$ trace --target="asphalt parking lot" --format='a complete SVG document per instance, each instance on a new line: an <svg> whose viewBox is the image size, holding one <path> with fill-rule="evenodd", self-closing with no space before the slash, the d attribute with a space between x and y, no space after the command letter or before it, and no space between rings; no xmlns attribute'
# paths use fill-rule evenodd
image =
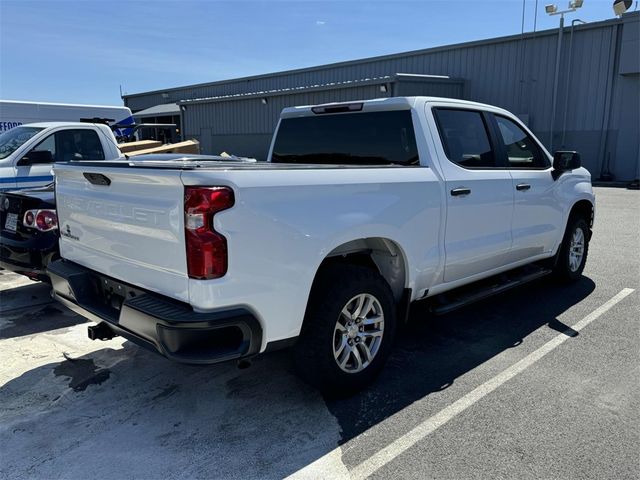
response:
<svg viewBox="0 0 640 480"><path fill-rule="evenodd" d="M119 478L414 478L461 479L474 478L617 479L640 478L640 250L640 191L597 187L596 223L584 277L574 285L559 285L547 278L442 317L432 317L418 304L411 311L412 322L402 331L388 365L374 387L347 400L327 400L296 378L285 351L258 357L250 368L241 370L233 364L199 367L174 364L119 338L106 342L91 342L86 336L86 321L48 299L48 287L0 270L0 477L56 479Z"/></svg>

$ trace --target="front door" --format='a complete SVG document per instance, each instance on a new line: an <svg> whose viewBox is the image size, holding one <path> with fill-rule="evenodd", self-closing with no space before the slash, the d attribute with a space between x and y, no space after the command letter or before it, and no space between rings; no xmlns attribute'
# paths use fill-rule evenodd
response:
<svg viewBox="0 0 640 480"><path fill-rule="evenodd" d="M31 188L45 185L53 181L52 168L56 158L56 147L55 134L51 134L40 142L27 153L24 157L28 157L33 152L49 152L51 155L51 161L47 163L35 163L37 162L28 163L21 159L17 160L15 168L15 175L17 187L19 189Z"/></svg>
<svg viewBox="0 0 640 480"><path fill-rule="evenodd" d="M511 177L508 170L502 168L488 132L489 118L484 112L466 109L438 107L433 110L444 149L440 156L441 169L445 178L446 192L445 264L444 281L450 282L462 279L500 267L508 263L512 240L511 235L514 195Z"/></svg>
<svg viewBox="0 0 640 480"><path fill-rule="evenodd" d="M513 243L512 248L512 257L514 261L522 260L546 253L550 253L557 244L564 231L562 206L564 202L556 197L557 185L551 174L551 163L547 155L533 137L520 125L515 120L495 114L494 117L497 127L496 131L500 144L501 153L512 177L512 184L515 197L512 230Z"/></svg>

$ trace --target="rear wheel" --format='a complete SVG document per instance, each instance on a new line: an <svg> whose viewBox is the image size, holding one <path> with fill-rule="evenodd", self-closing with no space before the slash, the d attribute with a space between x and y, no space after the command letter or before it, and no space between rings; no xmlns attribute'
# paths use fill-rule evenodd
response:
<svg viewBox="0 0 640 480"><path fill-rule="evenodd" d="M299 339L293 349L294 362L299 375L306 381L331 396L347 396L363 388L376 378L389 355L395 334L396 318L393 296L387 282L375 271L369 268L355 265L332 265L323 268L316 279Z"/></svg>
<svg viewBox="0 0 640 480"><path fill-rule="evenodd" d="M587 223L583 217L572 217L569 221L560 249L559 254L554 270L554 274L562 280L569 281L577 280L581 276L585 266L588 252L589 230Z"/></svg>

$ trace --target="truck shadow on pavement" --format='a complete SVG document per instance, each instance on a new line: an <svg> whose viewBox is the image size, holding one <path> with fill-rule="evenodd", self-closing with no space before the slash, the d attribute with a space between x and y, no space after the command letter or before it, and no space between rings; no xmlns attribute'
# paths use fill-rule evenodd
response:
<svg viewBox="0 0 640 480"><path fill-rule="evenodd" d="M542 281L442 317L428 316L421 304L412 309L412 322L400 332L394 351L378 382L366 391L349 399L325 401L316 391L297 380L285 351L258 357L250 369L240 370L232 363L206 367L178 365L125 341L123 348L103 348L75 359L63 359L32 369L0 387L0 443L3 447L2 478L17 478L28 472L30 477L49 478L283 478L314 462L331 450L429 394L447 388L462 375L509 348L517 347L528 334L544 325L572 334L556 317L592 293L595 284L586 277L574 285L556 288Z"/></svg>
<svg viewBox="0 0 640 480"><path fill-rule="evenodd" d="M519 346L527 335L546 324L551 329L573 337L579 334L556 318L564 312L587 297L596 287L593 281L584 276L580 281L569 285L560 285L550 279L543 279L445 315L437 316L429 314L425 303L418 302L412 306L408 324L399 331L395 348L386 367L377 381L371 388L356 397L340 400L327 400L328 407L340 423L342 432L342 443L347 441L428 394L442 390L452 385L456 379L504 351Z"/></svg>

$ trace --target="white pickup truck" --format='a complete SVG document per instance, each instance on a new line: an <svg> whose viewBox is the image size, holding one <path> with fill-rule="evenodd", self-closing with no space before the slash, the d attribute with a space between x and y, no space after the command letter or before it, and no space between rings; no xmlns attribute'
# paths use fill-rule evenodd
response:
<svg viewBox="0 0 640 480"><path fill-rule="evenodd" d="M95 160L116 159L122 156L111 128L107 125L81 122L40 122L17 126L0 134L0 190L11 190L41 186L51 183L53 177L51 173L53 163L74 160L90 159Z"/></svg>
<svg viewBox="0 0 640 480"><path fill-rule="evenodd" d="M295 364L303 378L325 391L344 394L361 388L374 379L389 355L396 327L404 318L410 302L434 296L433 311L439 314L551 272L566 279L578 279L585 265L595 204L590 175L575 152L557 152L554 158L515 116L500 108L464 101L416 96L284 109L270 148L269 162L246 164L195 162L190 163L129 161L62 164L55 167L62 259L48 266L56 299L99 324L90 328L89 337L106 339L118 334L176 361L204 364L250 356L291 345Z"/></svg>

